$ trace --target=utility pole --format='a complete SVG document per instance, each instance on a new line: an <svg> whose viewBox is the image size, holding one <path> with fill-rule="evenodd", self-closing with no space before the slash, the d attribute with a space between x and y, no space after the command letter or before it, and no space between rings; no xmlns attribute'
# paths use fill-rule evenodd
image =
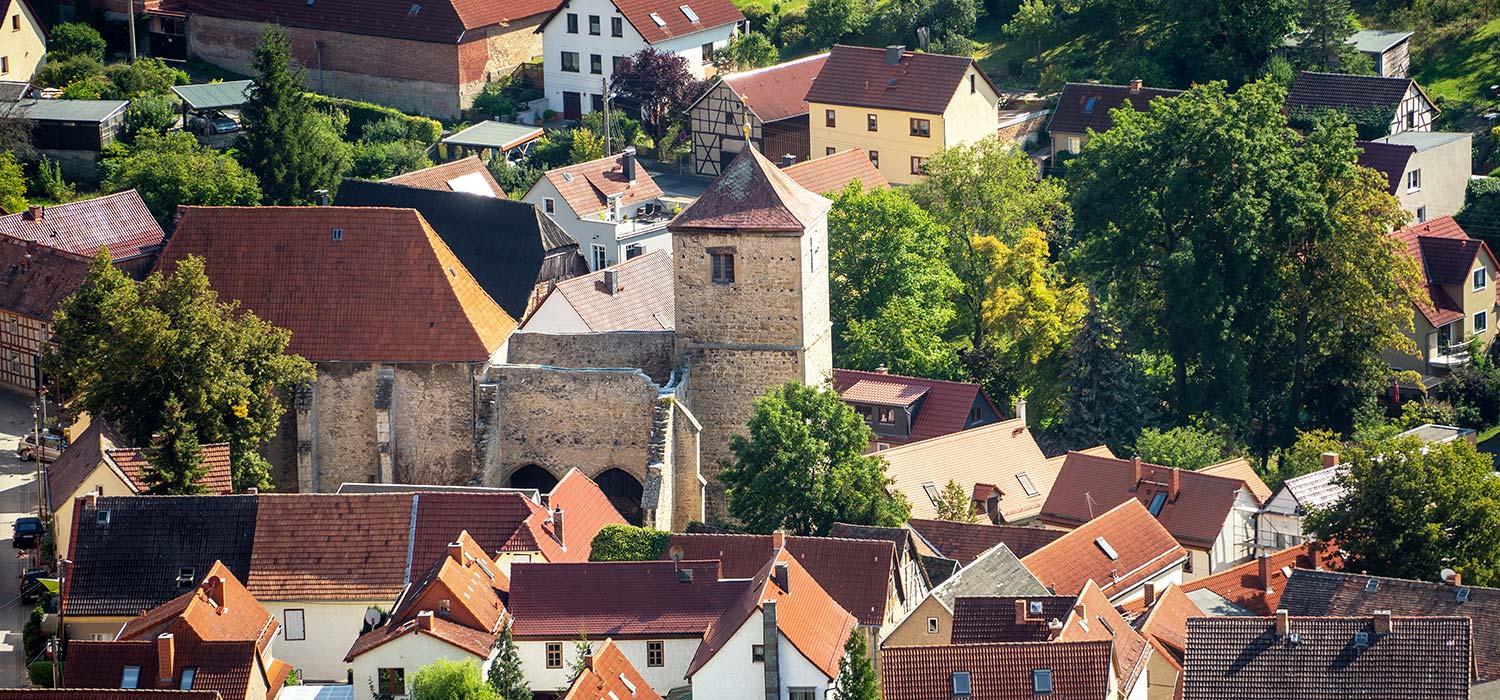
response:
<svg viewBox="0 0 1500 700"><path fill-rule="evenodd" d="M127 0L128 33L129 39L130 62L133 63L137 60L137 46L135 16L135 0Z"/></svg>
<svg viewBox="0 0 1500 700"><path fill-rule="evenodd" d="M611 96L611 90L608 77L601 78L603 93L603 131L604 149L606 157L612 154L610 106Z"/></svg>

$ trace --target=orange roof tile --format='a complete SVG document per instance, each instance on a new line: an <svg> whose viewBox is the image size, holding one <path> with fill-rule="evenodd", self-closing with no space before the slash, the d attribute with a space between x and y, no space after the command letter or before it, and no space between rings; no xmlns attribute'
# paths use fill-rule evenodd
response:
<svg viewBox="0 0 1500 700"><path fill-rule="evenodd" d="M490 172L477 156L470 156L465 158L406 173L385 179L383 182L425 189L444 191L462 191L477 193L466 186L469 181L482 185L497 198L506 199L506 194ZM460 181L465 189L455 189L455 181Z"/></svg>
<svg viewBox="0 0 1500 700"><path fill-rule="evenodd" d="M1183 584L1181 590L1185 593L1202 590L1208 590L1256 615L1272 615L1277 608L1291 571L1297 568L1319 568L1322 557L1311 553L1308 545L1300 545L1269 554L1220 572Z"/></svg>
<svg viewBox="0 0 1500 700"><path fill-rule="evenodd" d="M1157 597L1138 626L1139 631L1170 664L1180 671L1186 648L1186 632L1188 618L1204 616L1203 611L1187 597L1180 586L1172 584Z"/></svg>
<svg viewBox="0 0 1500 700"><path fill-rule="evenodd" d="M1438 326L1464 317L1463 309L1442 286L1466 275L1475 257L1481 249L1494 258L1484 242L1471 239L1450 215L1395 230L1390 235L1397 243L1398 249L1418 264L1424 275L1427 298L1418 298L1416 306L1431 325ZM1444 242L1457 242L1457 246L1444 246Z"/></svg>
<svg viewBox="0 0 1500 700"><path fill-rule="evenodd" d="M409 634L426 634L482 658L487 658L499 635L483 632L439 617L431 611L423 611L411 619L401 623L391 622L364 634L357 639L345 658L346 663L377 647Z"/></svg>
<svg viewBox="0 0 1500 700"><path fill-rule="evenodd" d="M1186 560L1188 553L1139 501L1129 499L1023 558L1022 562L1042 583L1058 594L1066 595L1079 593L1092 580L1106 595L1116 596ZM1104 544L1117 556L1111 557Z"/></svg>
<svg viewBox="0 0 1500 700"><path fill-rule="evenodd" d="M1150 652L1150 645L1120 614L1095 582L1089 580L1084 585L1057 639L1062 642L1100 640L1111 641L1111 655L1115 673L1122 688L1132 688L1136 678L1145 671L1145 662Z"/></svg>
<svg viewBox="0 0 1500 700"><path fill-rule="evenodd" d="M784 169L784 172L809 191L822 194L839 193L852 182L859 181L863 192L869 192L875 189L890 189L889 183L870 160L867 153L855 147L841 152L801 162Z"/></svg>
<svg viewBox="0 0 1500 700"><path fill-rule="evenodd" d="M0 216L0 234L45 245L87 258L95 257L101 247L107 248L115 261L127 260L156 252L166 239L164 233L135 189L108 195L44 207L39 220L28 211Z"/></svg>
<svg viewBox="0 0 1500 700"><path fill-rule="evenodd" d="M1035 517L1040 512L1057 478L1057 473L1039 448L1023 421L1014 419L919 441L880 452L888 465L887 472L893 481L892 489L904 493L911 504L912 518L931 519L937 518L937 508L927 490L928 483L940 493L949 480L954 480L969 493L977 483L992 484L1001 491L999 506L1004 522L1015 522Z"/></svg>
<svg viewBox="0 0 1500 700"><path fill-rule="evenodd" d="M559 193L576 217L582 218L587 217L607 208L610 196L618 195L622 205L629 205L660 197L664 194L646 170L637 161L636 168L636 179L634 183L626 182L623 172L623 155L614 155L586 162L573 164L547 171L544 176Z"/></svg>
<svg viewBox="0 0 1500 700"><path fill-rule="evenodd" d="M1228 477L1242 480L1255 496L1262 502L1268 501L1273 494L1269 488L1255 471L1251 464L1245 458L1236 458L1227 461L1199 469L1199 473Z"/></svg>
<svg viewBox="0 0 1500 700"><path fill-rule="evenodd" d="M163 253L159 268L169 271L189 255L203 257L208 278L221 298L236 300L265 320L292 332L289 350L315 361L482 362L498 349L517 324L485 292L421 216L415 210L366 207L181 207L173 235Z"/></svg>
<svg viewBox="0 0 1500 700"><path fill-rule="evenodd" d="M539 549L549 562L575 562L588 561L593 538L604 525L628 523L594 482L577 469L570 469L549 494L548 502L553 509L562 509L564 517L563 540L559 545L551 514L537 505L526 522L538 544Z"/></svg>
<svg viewBox="0 0 1500 700"><path fill-rule="evenodd" d="M592 654L584 668L563 695L562 700L661 700L661 696L646 682L639 672L629 661L612 639L607 639Z"/></svg>
<svg viewBox="0 0 1500 700"><path fill-rule="evenodd" d="M903 440L892 436L879 436L880 441L905 444L957 432L969 427L971 411L978 403L986 404L998 417L999 413L978 384L845 369L834 369L833 374L833 386L847 402L859 401L845 392L854 386L869 382L868 387L879 387L880 392L925 392L925 397L918 409L908 437Z"/></svg>
<svg viewBox="0 0 1500 700"><path fill-rule="evenodd" d="M258 681L269 688L272 682L254 641L201 641L174 638L171 678L159 678L158 640L106 641L73 640L67 647L68 663L63 664L63 685L70 687L111 687L120 685L125 666L136 666L139 670L139 688L178 689L183 669L194 668L193 689L217 691L225 700L254 700L260 694L251 692L252 684Z"/></svg>
<svg viewBox="0 0 1500 700"><path fill-rule="evenodd" d="M207 473L196 482L206 493L221 494L233 493L230 447L228 443L215 443L201 446L203 463L208 469ZM151 490L144 474L151 466L145 450L141 448L116 448L104 450L104 457L125 476L138 493L146 493Z"/></svg>
<svg viewBox="0 0 1500 700"><path fill-rule="evenodd" d="M216 561L195 589L126 623L118 635L119 640L153 640L162 633L172 633L180 639L192 638L201 641L254 641L262 652L274 637L279 625L278 621L245 587L226 565Z"/></svg>

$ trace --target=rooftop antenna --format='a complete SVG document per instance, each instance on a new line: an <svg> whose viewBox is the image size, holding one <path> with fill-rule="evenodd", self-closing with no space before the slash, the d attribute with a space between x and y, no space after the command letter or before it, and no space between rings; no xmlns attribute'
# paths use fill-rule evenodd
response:
<svg viewBox="0 0 1500 700"><path fill-rule="evenodd" d="M1091 521L1095 517L1094 510L1094 500L1092 497L1091 492L1086 491L1085 494L1086 502L1089 509Z"/></svg>
<svg viewBox="0 0 1500 700"><path fill-rule="evenodd" d="M669 549L669 556L674 564L674 572L679 571L680 563L684 557L685 552L681 545L672 545Z"/></svg>

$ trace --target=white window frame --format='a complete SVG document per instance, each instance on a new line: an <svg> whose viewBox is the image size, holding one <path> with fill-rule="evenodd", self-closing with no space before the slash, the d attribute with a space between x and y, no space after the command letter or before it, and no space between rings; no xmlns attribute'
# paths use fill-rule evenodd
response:
<svg viewBox="0 0 1500 700"><path fill-rule="evenodd" d="M594 264L594 270L599 270L608 267L608 252L606 246L599 244L591 244L591 260Z"/></svg>
<svg viewBox="0 0 1500 700"><path fill-rule="evenodd" d="M548 214L552 214L556 212L555 199L551 197L544 197L544 212Z"/></svg>
<svg viewBox="0 0 1500 700"><path fill-rule="evenodd" d="M1473 315L1474 335L1486 333L1488 329L1488 314L1487 310L1482 310Z"/></svg>
<svg viewBox="0 0 1500 700"><path fill-rule="evenodd" d="M929 617L927 621L927 634L934 635L939 633L939 619L936 617Z"/></svg>
<svg viewBox="0 0 1500 700"><path fill-rule="evenodd" d="M1426 206L1420 206L1416 208L1415 215L1415 221L1418 223L1424 223L1427 219L1426 210Z"/></svg>
<svg viewBox="0 0 1500 700"><path fill-rule="evenodd" d="M305 609L288 608L284 611L283 630L283 638L287 641L302 641L306 640L305 629Z"/></svg>
<svg viewBox="0 0 1500 700"><path fill-rule="evenodd" d="M1417 168L1407 173L1407 192L1413 192L1420 191L1422 187L1421 169Z"/></svg>
<svg viewBox="0 0 1500 700"><path fill-rule="evenodd" d="M1067 143L1069 152L1076 155L1081 152L1081 137L1068 137L1068 141Z"/></svg>
<svg viewBox="0 0 1500 700"><path fill-rule="evenodd" d="M1477 291L1484 290L1487 286L1487 268L1482 266L1472 272L1473 291Z"/></svg>
<svg viewBox="0 0 1500 700"><path fill-rule="evenodd" d="M122 668L121 685L121 689L135 689L140 688L141 666L126 666Z"/></svg>

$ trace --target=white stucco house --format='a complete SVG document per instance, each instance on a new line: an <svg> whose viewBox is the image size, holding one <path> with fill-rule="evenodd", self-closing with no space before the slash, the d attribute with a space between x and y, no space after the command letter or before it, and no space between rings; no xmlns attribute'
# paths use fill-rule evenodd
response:
<svg viewBox="0 0 1500 700"><path fill-rule="evenodd" d="M602 109L606 83L619 61L646 48L673 53L686 59L689 73L700 80L707 76L712 52L727 47L744 17L730 0L679 0L677 5L629 0L566 0L535 30L543 35L544 79L549 107L568 119L577 119L586 113Z"/></svg>
<svg viewBox="0 0 1500 700"><path fill-rule="evenodd" d="M564 166L546 172L527 192L522 201L535 205L577 241L592 270L597 271L657 250L671 251L671 237L666 227L680 206L680 202L663 201L664 194L646 170L637 163L635 148L629 147L621 153L592 161Z"/></svg>

